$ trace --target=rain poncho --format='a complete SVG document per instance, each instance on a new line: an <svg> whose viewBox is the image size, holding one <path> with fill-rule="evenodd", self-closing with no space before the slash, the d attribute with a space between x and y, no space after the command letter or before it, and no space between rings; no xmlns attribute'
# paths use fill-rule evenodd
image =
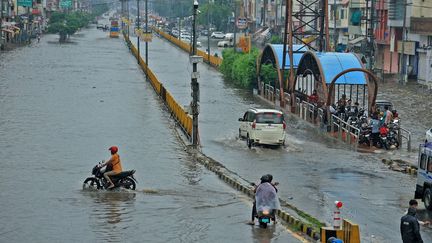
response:
<svg viewBox="0 0 432 243"><path fill-rule="evenodd" d="M280 209L280 205L276 190L275 190L274 186L269 183L266 182L261 184L257 187L255 196L256 202L256 206L257 212L262 211L265 209L271 210L276 209Z"/></svg>

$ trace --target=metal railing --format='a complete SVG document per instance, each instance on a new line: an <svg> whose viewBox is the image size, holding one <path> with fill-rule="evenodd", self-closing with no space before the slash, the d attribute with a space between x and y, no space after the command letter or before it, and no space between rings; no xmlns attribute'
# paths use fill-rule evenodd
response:
<svg viewBox="0 0 432 243"><path fill-rule="evenodd" d="M344 141L349 144L353 143L354 141L354 146L357 147L360 132L359 128L356 127L349 124L342 119L336 116L337 115L333 115L332 114L330 123L331 127L331 133L333 134L336 132L338 133L338 139ZM344 140L343 134L345 131L345 138ZM337 126L337 131L334 130Z"/></svg>
<svg viewBox="0 0 432 243"><path fill-rule="evenodd" d="M399 143L399 147L401 148L403 143L403 140L406 140L407 146L408 153L409 152L411 152L411 132L399 126L399 128L397 134Z"/></svg>

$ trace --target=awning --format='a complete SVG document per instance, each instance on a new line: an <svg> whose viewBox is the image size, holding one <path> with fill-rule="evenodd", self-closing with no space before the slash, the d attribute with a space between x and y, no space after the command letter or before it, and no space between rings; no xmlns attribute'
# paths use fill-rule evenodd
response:
<svg viewBox="0 0 432 243"><path fill-rule="evenodd" d="M351 44L355 45L356 44L360 42L366 38L364 37L359 37L352 40L349 40L348 43Z"/></svg>

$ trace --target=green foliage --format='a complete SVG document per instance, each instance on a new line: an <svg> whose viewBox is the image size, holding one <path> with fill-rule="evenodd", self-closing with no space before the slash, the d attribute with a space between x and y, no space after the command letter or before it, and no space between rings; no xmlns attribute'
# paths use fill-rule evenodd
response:
<svg viewBox="0 0 432 243"><path fill-rule="evenodd" d="M94 15L83 12L74 12L68 13L54 12L52 15L49 22L48 33L58 33L60 36L60 42L64 42L66 39L66 37L72 35L81 28L86 27L89 23L94 17Z"/></svg>
<svg viewBox="0 0 432 243"><path fill-rule="evenodd" d="M266 84L270 84L274 85L277 80L278 80L278 76L276 68L274 68L272 64L265 64L261 66L261 73L260 71L261 80Z"/></svg>
<svg viewBox="0 0 432 243"><path fill-rule="evenodd" d="M283 41L281 37L277 35L272 35L270 41L271 44L279 44L283 43Z"/></svg>
<svg viewBox="0 0 432 243"><path fill-rule="evenodd" d="M225 79L231 81L236 85L243 87L249 87L255 82L257 78L256 73L256 60L259 53L259 49L253 49L250 53L246 54L236 52L231 48L229 49L225 49L222 54L223 56L223 61L220 69L223 74Z"/></svg>

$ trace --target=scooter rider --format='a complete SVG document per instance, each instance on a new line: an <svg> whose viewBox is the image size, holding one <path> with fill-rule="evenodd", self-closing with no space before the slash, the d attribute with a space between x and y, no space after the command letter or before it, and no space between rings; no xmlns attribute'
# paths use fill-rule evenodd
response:
<svg viewBox="0 0 432 243"><path fill-rule="evenodd" d="M254 194L256 193L257 189L261 184L265 183L269 183L273 186L277 193L277 191L278 191L276 187L279 183L278 182L272 183L273 176L270 174L265 174L267 175L263 175L260 179L260 184L256 185L257 184L253 184L254 186ZM257 214L256 204L256 200L254 200L253 205L252 211L251 220L249 223L249 224L254 225L255 223L255 218ZM276 221L275 222L276 224Z"/></svg>
<svg viewBox="0 0 432 243"><path fill-rule="evenodd" d="M114 188L114 184L111 180L109 176L112 176L122 172L122 167L120 157L117 152L118 152L118 148L117 146L113 146L108 149L111 151L111 158L107 161L100 165L100 167L102 167L107 166L104 174L103 174L105 179L110 183L108 189Z"/></svg>

